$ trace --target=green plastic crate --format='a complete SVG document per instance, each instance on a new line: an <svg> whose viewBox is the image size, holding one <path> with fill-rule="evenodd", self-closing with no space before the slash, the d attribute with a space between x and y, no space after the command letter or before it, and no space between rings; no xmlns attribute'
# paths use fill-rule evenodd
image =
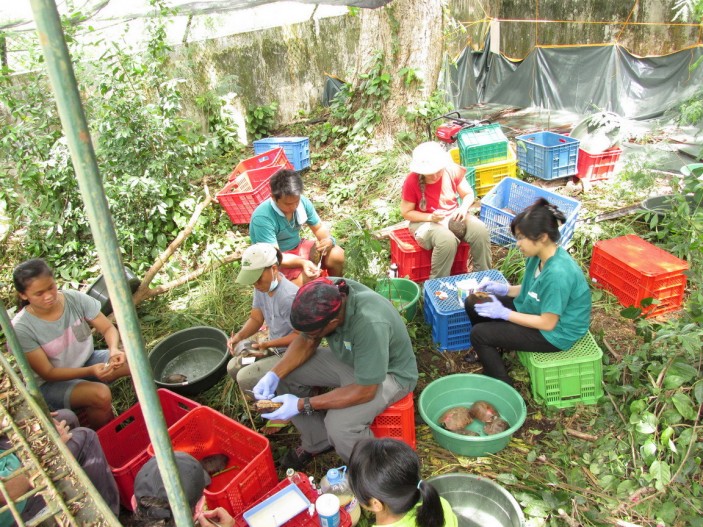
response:
<svg viewBox="0 0 703 527"><path fill-rule="evenodd" d="M560 408L572 407L578 404L596 404L599 398L603 396L602 379L602 351L598 346L590 332L589 332L566 351L551 353L517 352L518 358L528 371L531 379L532 393L533 397L537 402Z"/></svg>
<svg viewBox="0 0 703 527"><path fill-rule="evenodd" d="M473 167L468 167L466 170L465 179L474 192L474 195L476 192L476 169Z"/></svg>
<svg viewBox="0 0 703 527"><path fill-rule="evenodd" d="M500 124L494 124L471 128L466 128L460 131L457 136L457 140L460 156L461 165L467 167L473 167L479 165L508 159L508 141L501 129Z"/></svg>

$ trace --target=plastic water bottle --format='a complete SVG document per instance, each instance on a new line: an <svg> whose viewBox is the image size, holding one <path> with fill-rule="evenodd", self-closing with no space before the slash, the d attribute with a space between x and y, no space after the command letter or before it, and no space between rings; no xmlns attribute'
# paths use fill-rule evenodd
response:
<svg viewBox="0 0 703 527"><path fill-rule="evenodd" d="M359 502L353 494L350 487L346 474L347 466L329 469L320 482L320 488L323 493L328 493L336 495L339 499L341 507L344 507L351 517L352 527L356 525L360 518L361 510Z"/></svg>
<svg viewBox="0 0 703 527"><path fill-rule="evenodd" d="M399 275L398 266L396 263L391 263L390 267L388 271L388 277L391 278L398 278Z"/></svg>

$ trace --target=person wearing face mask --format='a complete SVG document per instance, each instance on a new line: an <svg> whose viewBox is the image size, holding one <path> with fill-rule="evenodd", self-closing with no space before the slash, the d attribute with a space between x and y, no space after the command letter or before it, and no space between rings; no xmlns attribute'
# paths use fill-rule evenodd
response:
<svg viewBox="0 0 703 527"><path fill-rule="evenodd" d="M242 390L251 390L261 377L279 362L279 357L298 334L291 326L290 317L292 304L299 287L286 278L280 271L282 252L272 245L264 243L258 243L247 248L242 255L241 268L235 283L254 287L252 309L248 319L240 329L232 334L228 341L228 349L233 356L228 365L228 373L238 384ZM259 332L264 323L269 331L267 340L253 345L254 350L238 354L234 354L238 344ZM256 360L256 356L268 355L269 351L274 354Z"/></svg>
<svg viewBox="0 0 703 527"><path fill-rule="evenodd" d="M418 244L425 249L432 250L430 278L449 277L458 246L462 240L469 244L473 265L473 271L484 271L491 268L491 257L489 232L484 223L467 212L475 200L474 192L465 178L466 168L455 164L450 155L438 142L426 142L419 145L414 149L409 167L411 171L406 178L402 189L400 209L404 219L409 221L409 229L413 233ZM457 222L456 228L451 224L453 220ZM457 197L462 199L460 206Z"/></svg>
<svg viewBox="0 0 703 527"><path fill-rule="evenodd" d="M321 269L326 269L331 276L343 276L344 250L336 244L328 229L321 221L311 201L302 195L303 187L302 177L296 172L291 170L281 170L272 176L270 181L271 197L260 204L253 212L249 228L249 233L252 243L269 243L279 248L283 254L280 270L289 280L299 286L321 275L317 263L321 260ZM299 233L305 224L315 236L315 240L302 239Z"/></svg>

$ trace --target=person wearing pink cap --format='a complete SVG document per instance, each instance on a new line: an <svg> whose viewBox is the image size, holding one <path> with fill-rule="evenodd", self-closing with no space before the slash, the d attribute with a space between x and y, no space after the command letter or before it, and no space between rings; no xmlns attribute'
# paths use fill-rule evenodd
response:
<svg viewBox="0 0 703 527"><path fill-rule="evenodd" d="M410 222L409 228L420 246L432 251L430 278L449 277L459 243L464 240L469 244L473 263L473 271L484 271L490 269L491 263L490 240L488 229L481 221L467 212L476 199L472 188L465 179L466 169L454 163L450 155L438 142L427 142L419 145L414 149L410 166L411 171L404 182L400 207L403 217ZM450 219L465 223L465 231L460 239L449 228ZM457 197L461 198L460 206Z"/></svg>

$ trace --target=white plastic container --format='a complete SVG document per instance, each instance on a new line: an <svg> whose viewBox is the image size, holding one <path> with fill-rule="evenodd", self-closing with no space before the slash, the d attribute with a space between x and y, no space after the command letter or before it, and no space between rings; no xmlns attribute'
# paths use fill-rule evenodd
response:
<svg viewBox="0 0 703 527"><path fill-rule="evenodd" d="M359 502L353 494L350 487L346 474L347 466L329 469L327 473L322 479L320 483L320 488L323 493L330 493L336 495L339 499L341 507L344 507L351 517L352 527L358 523L361 513L361 508Z"/></svg>
<svg viewBox="0 0 703 527"><path fill-rule="evenodd" d="M322 494L317 498L315 505L321 527L340 527L340 502L338 497L333 494Z"/></svg>

